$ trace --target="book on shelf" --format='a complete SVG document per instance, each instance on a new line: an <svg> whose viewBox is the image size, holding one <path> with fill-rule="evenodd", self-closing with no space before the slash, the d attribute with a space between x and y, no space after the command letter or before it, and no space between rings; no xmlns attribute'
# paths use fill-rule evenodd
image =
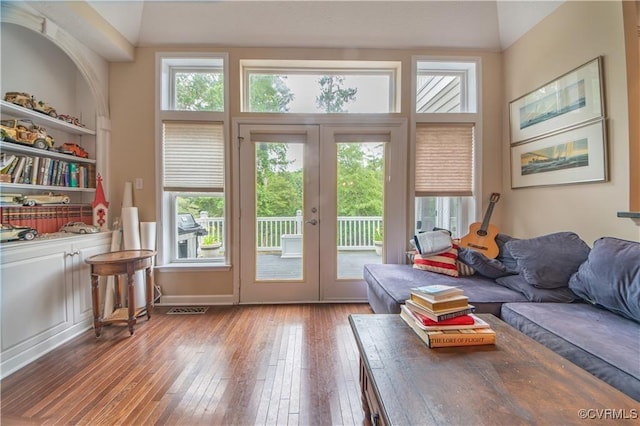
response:
<svg viewBox="0 0 640 426"><path fill-rule="evenodd" d="M458 295L463 295L463 290L457 287L453 286L438 284L440 285L435 285L423 286L410 289L413 292L426 295L430 297L435 301L446 299Z"/></svg>
<svg viewBox="0 0 640 426"><path fill-rule="evenodd" d="M40 162L40 157L35 156L37 157L33 157L33 164L30 179L30 183L33 184L37 184L37 179L40 166L39 164Z"/></svg>
<svg viewBox="0 0 640 426"><path fill-rule="evenodd" d="M426 331L445 330L467 329L486 328L490 327L488 323L474 314L470 314L438 322L433 321L419 313L411 310L405 305L401 305L401 310L403 311L415 321L420 328Z"/></svg>
<svg viewBox="0 0 640 426"><path fill-rule="evenodd" d="M453 309L456 308L465 308L468 304L468 297L463 295L458 295L442 300L434 300L429 296L427 296L418 292L411 292L410 295L411 300L436 313L440 311Z"/></svg>
<svg viewBox="0 0 640 426"><path fill-rule="evenodd" d="M429 331L421 329L416 322L405 311L401 311L400 316L405 323L416 333L427 346L431 348L446 347L475 346L495 344L496 338L496 332L490 328L468 329L446 330L439 330Z"/></svg>
<svg viewBox="0 0 640 426"><path fill-rule="evenodd" d="M22 156L21 155L12 175L12 182L15 183L21 183L22 173L23 173L26 162L26 157Z"/></svg>
<svg viewBox="0 0 640 426"><path fill-rule="evenodd" d="M473 313L475 310L475 306L468 304L462 308L454 308L454 309L438 311L437 313L430 310L416 303L410 299L405 300L405 305L415 312L418 312L430 319L437 322Z"/></svg>

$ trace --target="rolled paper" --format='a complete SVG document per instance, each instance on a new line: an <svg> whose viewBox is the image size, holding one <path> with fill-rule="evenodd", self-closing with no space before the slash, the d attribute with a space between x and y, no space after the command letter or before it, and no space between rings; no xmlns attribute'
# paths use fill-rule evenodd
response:
<svg viewBox="0 0 640 426"><path fill-rule="evenodd" d="M122 207L122 223L124 247L125 250L138 250L141 248L140 231L139 227L138 210L136 207Z"/></svg>
<svg viewBox="0 0 640 426"><path fill-rule="evenodd" d="M125 250L137 250L141 249L140 230L138 215L138 209L135 207L122 207L122 224L124 247ZM144 271L137 271L134 276L135 281L134 288L136 309L146 305L145 290L145 284ZM128 290L124 287L123 291L126 295Z"/></svg>
<svg viewBox="0 0 640 426"><path fill-rule="evenodd" d="M122 206L123 208L128 207L133 207L133 186L132 182L125 182L125 184L122 202Z"/></svg>
<svg viewBox="0 0 640 426"><path fill-rule="evenodd" d="M140 230L141 248L149 250L156 250L156 222L140 222Z"/></svg>

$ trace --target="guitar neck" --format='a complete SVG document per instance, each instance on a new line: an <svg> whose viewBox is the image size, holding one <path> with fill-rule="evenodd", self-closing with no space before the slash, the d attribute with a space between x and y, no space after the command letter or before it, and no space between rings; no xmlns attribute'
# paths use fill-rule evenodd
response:
<svg viewBox="0 0 640 426"><path fill-rule="evenodd" d="M495 203L496 202L491 202L487 209L486 213L483 219L481 226L479 230L483 232L486 232L488 228L489 223L493 210Z"/></svg>

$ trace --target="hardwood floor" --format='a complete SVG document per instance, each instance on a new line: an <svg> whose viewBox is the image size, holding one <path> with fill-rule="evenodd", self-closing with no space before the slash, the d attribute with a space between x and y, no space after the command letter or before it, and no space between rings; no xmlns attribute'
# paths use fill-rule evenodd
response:
<svg viewBox="0 0 640 426"><path fill-rule="evenodd" d="M0 421L2 425L25 424L172 424L189 425L200 424L249 425L258 424L349 425L363 423L358 376L358 351L347 319L350 313L373 313L367 304L306 304L286 305L210 307L204 315L167 315L167 307L156 307L150 321L140 320L131 338L125 326L116 325L103 328L102 336L97 340L92 329L1 381L1 404Z"/></svg>

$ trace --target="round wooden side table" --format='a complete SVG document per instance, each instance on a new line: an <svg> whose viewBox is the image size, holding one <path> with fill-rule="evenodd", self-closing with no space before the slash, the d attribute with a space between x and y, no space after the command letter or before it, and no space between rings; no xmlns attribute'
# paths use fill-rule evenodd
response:
<svg viewBox="0 0 640 426"><path fill-rule="evenodd" d="M127 250L100 254L89 257L85 261L91 268L92 303L94 319L94 328L97 338L101 335L102 325L120 322L127 322L130 334L133 335L137 317L146 311L147 319L149 319L152 307L153 281L151 270L153 263L153 257L157 251L149 250ZM111 276L115 276L115 302L114 311L106 316L101 313L99 291L99 276ZM145 287L146 307L136 309L134 286L134 272L145 269L146 283ZM120 275L127 275L128 306L123 309L120 291Z"/></svg>

